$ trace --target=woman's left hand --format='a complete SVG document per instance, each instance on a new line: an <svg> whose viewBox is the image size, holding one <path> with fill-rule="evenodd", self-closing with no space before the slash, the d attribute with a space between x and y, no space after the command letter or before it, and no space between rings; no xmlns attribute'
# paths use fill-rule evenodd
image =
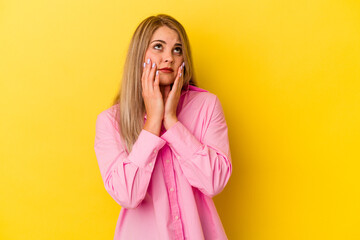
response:
<svg viewBox="0 0 360 240"><path fill-rule="evenodd" d="M164 100L165 104L164 115L163 121L165 129L167 130L172 126L178 121L176 112L177 110L178 103L181 95L181 91L183 86L183 68L184 64L182 64L178 69L177 75L173 84L172 89L170 89L170 85L165 86L164 91Z"/></svg>

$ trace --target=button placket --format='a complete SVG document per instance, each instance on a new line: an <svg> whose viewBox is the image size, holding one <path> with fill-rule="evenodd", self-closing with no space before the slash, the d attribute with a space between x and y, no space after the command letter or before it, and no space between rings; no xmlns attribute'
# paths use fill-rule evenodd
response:
<svg viewBox="0 0 360 240"><path fill-rule="evenodd" d="M177 193L176 189L175 174L173 163L171 159L172 156L177 157L171 152L170 148L167 148L163 153L162 157L163 161L163 165L164 173L165 183L168 189L170 207L170 211L172 216L174 227L174 234L180 238L178 239L183 239L183 229L182 222L180 216L180 210L179 206Z"/></svg>

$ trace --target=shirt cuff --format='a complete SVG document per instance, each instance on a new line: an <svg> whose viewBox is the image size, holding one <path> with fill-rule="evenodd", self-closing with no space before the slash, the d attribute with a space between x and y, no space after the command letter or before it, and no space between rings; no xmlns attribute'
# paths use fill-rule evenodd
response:
<svg viewBox="0 0 360 240"><path fill-rule="evenodd" d="M161 138L165 140L174 151L182 158L186 160L193 156L196 152L202 145L200 141L179 121L178 121L162 135L161 134Z"/></svg>
<svg viewBox="0 0 360 240"><path fill-rule="evenodd" d="M166 143L166 141L152 133L146 130L142 129L142 130L139 135L138 138L134 144L130 153L128 157L129 160L138 166L143 168L149 165L154 166L158 152Z"/></svg>

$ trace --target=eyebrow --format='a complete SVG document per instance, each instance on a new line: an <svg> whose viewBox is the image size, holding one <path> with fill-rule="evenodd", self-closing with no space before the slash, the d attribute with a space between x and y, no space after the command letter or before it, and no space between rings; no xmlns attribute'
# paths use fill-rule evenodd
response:
<svg viewBox="0 0 360 240"><path fill-rule="evenodd" d="M162 42L162 43L166 44L166 42L162 40L154 40L150 43L152 43L156 41ZM182 44L180 43L175 43L175 45L182 46Z"/></svg>

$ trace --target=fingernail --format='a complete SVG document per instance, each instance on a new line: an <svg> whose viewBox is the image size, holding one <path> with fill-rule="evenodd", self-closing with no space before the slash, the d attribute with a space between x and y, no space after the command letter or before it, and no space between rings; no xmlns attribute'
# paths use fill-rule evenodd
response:
<svg viewBox="0 0 360 240"><path fill-rule="evenodd" d="M156 75L158 75L158 69L156 72Z"/></svg>
<svg viewBox="0 0 360 240"><path fill-rule="evenodd" d="M148 65L150 62L150 57L147 61Z"/></svg>
<svg viewBox="0 0 360 240"><path fill-rule="evenodd" d="M185 65L185 62L183 62L182 67L186 66Z"/></svg>
<svg viewBox="0 0 360 240"><path fill-rule="evenodd" d="M154 68L155 64L154 62L152 65L152 68Z"/></svg>
<svg viewBox="0 0 360 240"><path fill-rule="evenodd" d="M180 78L182 75L182 73L180 73Z"/></svg>
<svg viewBox="0 0 360 240"><path fill-rule="evenodd" d="M143 67L145 68L146 64L144 61Z"/></svg>

